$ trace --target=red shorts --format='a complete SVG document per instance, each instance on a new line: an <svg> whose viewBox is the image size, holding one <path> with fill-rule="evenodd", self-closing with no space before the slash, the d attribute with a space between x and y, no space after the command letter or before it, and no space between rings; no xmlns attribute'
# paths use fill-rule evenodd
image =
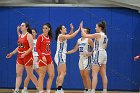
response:
<svg viewBox="0 0 140 93"><path fill-rule="evenodd" d="M20 58L20 55L22 54L18 53L17 61L16 64L20 64L26 66L32 66L33 64L33 57L32 53L31 53L27 55L23 58Z"/></svg>
<svg viewBox="0 0 140 93"><path fill-rule="evenodd" d="M47 62L45 62L41 59L43 58L39 56L38 58L39 62L38 60L39 64L39 67L46 66L49 64L53 64L53 61L51 55L45 55Z"/></svg>

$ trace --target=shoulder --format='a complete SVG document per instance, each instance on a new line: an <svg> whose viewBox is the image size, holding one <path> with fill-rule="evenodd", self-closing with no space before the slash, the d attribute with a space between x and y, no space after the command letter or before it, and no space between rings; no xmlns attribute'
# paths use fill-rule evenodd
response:
<svg viewBox="0 0 140 93"><path fill-rule="evenodd" d="M33 38L32 34L27 33L29 34L27 34L27 39L33 39Z"/></svg>
<svg viewBox="0 0 140 93"><path fill-rule="evenodd" d="M76 41L79 42L81 41L81 38L80 38Z"/></svg>
<svg viewBox="0 0 140 93"><path fill-rule="evenodd" d="M41 39L43 36L41 35L43 34L39 35L37 39Z"/></svg>

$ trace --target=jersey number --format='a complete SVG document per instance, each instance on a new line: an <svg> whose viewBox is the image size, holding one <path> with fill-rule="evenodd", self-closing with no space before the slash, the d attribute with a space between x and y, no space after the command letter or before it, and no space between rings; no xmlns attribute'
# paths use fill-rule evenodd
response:
<svg viewBox="0 0 140 93"><path fill-rule="evenodd" d="M18 47L20 48L24 48L24 44L22 43L18 43Z"/></svg>
<svg viewBox="0 0 140 93"><path fill-rule="evenodd" d="M46 50L49 51L50 51L50 44L47 44L46 46Z"/></svg>
<svg viewBox="0 0 140 93"><path fill-rule="evenodd" d="M83 47L79 47L79 52L83 52Z"/></svg>
<svg viewBox="0 0 140 93"><path fill-rule="evenodd" d="M103 43L104 44L108 43L107 42L107 38L105 36Z"/></svg>

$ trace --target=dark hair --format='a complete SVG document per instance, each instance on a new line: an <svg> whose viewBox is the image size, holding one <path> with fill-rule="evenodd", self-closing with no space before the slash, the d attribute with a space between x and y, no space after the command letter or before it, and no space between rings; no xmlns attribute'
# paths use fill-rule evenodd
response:
<svg viewBox="0 0 140 93"><path fill-rule="evenodd" d="M22 22L26 24L25 25L27 28L27 32L31 34L32 34L32 32L30 28L30 25L26 22Z"/></svg>
<svg viewBox="0 0 140 93"><path fill-rule="evenodd" d="M58 36L61 32L59 31L61 30L63 25L59 25L61 26L58 26L55 32L55 40L57 41Z"/></svg>
<svg viewBox="0 0 140 93"><path fill-rule="evenodd" d="M84 28L87 30L87 34L91 33L90 32L90 28L86 27L88 28Z"/></svg>
<svg viewBox="0 0 140 93"><path fill-rule="evenodd" d="M50 27L50 31L48 33L50 39L52 39L53 35L52 34L52 28L50 23L45 23L44 25L43 23L42 29L45 24L49 29Z"/></svg>
<svg viewBox="0 0 140 93"><path fill-rule="evenodd" d="M32 28L32 30L34 30L37 34L37 32L36 28Z"/></svg>
<svg viewBox="0 0 140 93"><path fill-rule="evenodd" d="M106 30L106 22L104 21L102 21L98 23L98 26L101 27L102 31L106 34L104 35L107 35Z"/></svg>

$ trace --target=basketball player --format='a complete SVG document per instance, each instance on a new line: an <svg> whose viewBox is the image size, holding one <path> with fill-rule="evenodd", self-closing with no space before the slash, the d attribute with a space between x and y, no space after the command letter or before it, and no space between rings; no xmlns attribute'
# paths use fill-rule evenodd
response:
<svg viewBox="0 0 140 93"><path fill-rule="evenodd" d="M32 53L33 51L33 59L34 57L33 64L33 68L36 72L39 76L39 72L38 59L38 53L36 51L36 44L37 38L36 40L37 31L34 27L32 30L33 42L34 43ZM28 85L30 80L29 76L27 76L24 81L24 90L23 88L22 93L28 93L27 88ZM19 30L17 30L18 34L20 34Z"/></svg>
<svg viewBox="0 0 140 93"><path fill-rule="evenodd" d="M93 44L94 46L92 39L82 37L80 38L79 38L75 47L73 47L75 48L71 50L66 53L69 54L76 52L78 49L79 47L79 57L80 55L79 62L79 67L81 76L83 80L84 88L85 88L84 93L90 93L91 91L91 82L90 77L91 63L92 58L91 54L92 56L91 47L93 48ZM90 29L88 28L86 28L84 29L85 33L89 34L90 33Z"/></svg>
<svg viewBox="0 0 140 93"><path fill-rule="evenodd" d="M39 64L39 77L38 81L39 85L39 93L44 93L43 88L44 80L45 74L46 76L46 71L48 72L48 76L49 76L47 81L46 92L46 93L50 93L51 88L54 77L54 66L53 61L51 55L50 45L52 37L52 28L50 24L51 23L47 23L43 25L42 28L43 33L42 34L38 36L37 40L36 47L39 57L38 56Z"/></svg>
<svg viewBox="0 0 140 93"><path fill-rule="evenodd" d="M62 88L63 81L66 74L66 59L67 45L67 39L71 39L71 38L75 37L80 30L80 26L78 29L78 30L71 34L66 34L67 32L67 30L64 25L61 25L57 27L56 32L56 38L55 36L57 43L57 48L55 56L55 58L54 58L56 63L58 67L57 66L58 74L56 82L57 89L56 93L64 93L63 89ZM73 25L71 23L71 29L73 29Z"/></svg>
<svg viewBox="0 0 140 93"><path fill-rule="evenodd" d="M95 27L96 33L94 34L87 34L85 33L83 28L81 24L82 33L83 37L90 38L95 38L94 43L94 50L93 57L92 72L92 92L90 93L95 93L95 91L98 79L98 77L97 79L98 73L99 71L102 78L103 84L103 93L107 93L107 81L108 83L106 72L106 71L107 55L106 50L105 50L107 46L108 40L106 33L106 23L103 21L97 24L96 25L96 29Z"/></svg>
<svg viewBox="0 0 140 93"><path fill-rule="evenodd" d="M33 45L33 38L31 34L32 33L30 27L28 23L23 22L20 27L20 28L22 32L21 36L20 34L19 36L18 43L18 47L12 52L8 54L7 54L6 58L8 58L12 57L12 55L18 52L16 66L16 87L14 92L12 93L19 93L19 88L21 84L22 80L22 75L24 70L24 66L25 67L27 74L28 77L32 80L36 87L37 88L38 88L38 84L37 80L34 75L33 72L32 66L33 64L33 57L32 53Z"/></svg>

